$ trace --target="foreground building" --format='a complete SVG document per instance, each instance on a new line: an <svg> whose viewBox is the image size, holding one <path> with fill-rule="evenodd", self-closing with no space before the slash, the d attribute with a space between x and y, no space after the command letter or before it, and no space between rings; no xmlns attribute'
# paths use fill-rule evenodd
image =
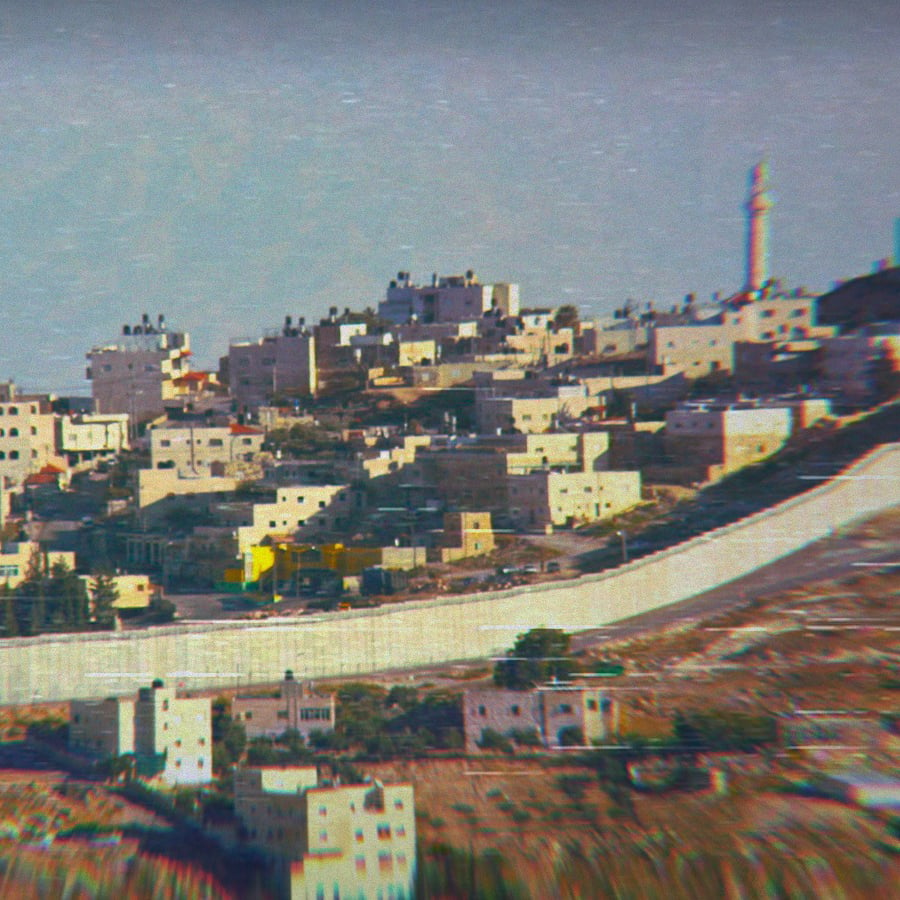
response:
<svg viewBox="0 0 900 900"><path fill-rule="evenodd" d="M411 784L385 785L377 781L346 786L318 779L316 767L242 769L235 772L235 812L249 841L264 850L279 872L282 895L293 900L315 900L336 897L407 900L413 896L416 858L414 792Z"/></svg>
<svg viewBox="0 0 900 900"><path fill-rule="evenodd" d="M296 681L291 670L286 670L278 697L236 696L232 704L232 715L235 721L240 722L244 727L248 738L264 737L277 737L289 730L298 731L306 742L313 731L330 732L334 730L336 714L334 694L324 696L314 692L311 686L304 686L302 682Z"/></svg>
<svg viewBox="0 0 900 900"><path fill-rule="evenodd" d="M137 698L116 697L103 700L73 700L70 706L70 745L72 749L100 759L134 753L136 772L142 777L157 779L170 786L209 783L212 779L211 703L209 698L178 698L173 688L167 688L158 678L151 686L139 689Z"/></svg>
<svg viewBox="0 0 900 900"><path fill-rule="evenodd" d="M478 753L486 731L490 730L505 737L521 737L529 733L535 743L549 750L573 741L584 744L605 740L618 732L618 707L606 693L589 685L547 684L528 690L483 689L466 691L464 698L464 727L466 753Z"/></svg>

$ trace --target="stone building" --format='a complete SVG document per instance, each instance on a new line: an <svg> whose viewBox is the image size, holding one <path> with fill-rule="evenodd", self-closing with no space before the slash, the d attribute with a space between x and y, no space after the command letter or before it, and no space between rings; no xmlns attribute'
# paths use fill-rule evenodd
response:
<svg viewBox="0 0 900 900"><path fill-rule="evenodd" d="M168 331L163 316L159 316L158 325L152 325L145 314L140 324L134 326L124 325L120 336L112 342L94 348L88 353L89 367L86 375L91 382L95 413L127 413L133 425L162 415L165 410L165 402L177 398L179 390L175 382L190 370L190 342L188 333Z"/></svg>
<svg viewBox="0 0 900 900"><path fill-rule="evenodd" d="M490 688L466 691L464 697L464 727L466 752L478 753L484 732L489 729L506 737L531 733L540 745L547 749L556 749L564 740L575 738L586 744L607 739L618 731L618 707L606 693L592 686L568 684L548 684L528 690L506 690Z"/></svg>
<svg viewBox="0 0 900 900"><path fill-rule="evenodd" d="M140 688L137 698L117 697L100 700L72 700L70 706L70 748L97 758L134 754L137 774L143 777L158 779L170 786L207 783L212 780L212 753L211 704L209 698L178 698L173 688L166 688L161 680L156 679L150 687Z"/></svg>
<svg viewBox="0 0 900 900"><path fill-rule="evenodd" d="M326 696L315 693L311 686L305 686L295 679L291 670L287 669L278 697L236 696L232 704L232 717L244 726L248 738L265 736L276 737L289 730L296 730L307 742L312 731L330 732L334 730L335 720L335 698L332 693Z"/></svg>
<svg viewBox="0 0 900 900"><path fill-rule="evenodd" d="M416 856L414 792L411 784L383 784L377 780L354 786L318 780L316 767L242 769L235 772L235 812L249 841L265 852L280 874L281 894L291 900L315 900L326 897L392 898L410 900L414 893Z"/></svg>

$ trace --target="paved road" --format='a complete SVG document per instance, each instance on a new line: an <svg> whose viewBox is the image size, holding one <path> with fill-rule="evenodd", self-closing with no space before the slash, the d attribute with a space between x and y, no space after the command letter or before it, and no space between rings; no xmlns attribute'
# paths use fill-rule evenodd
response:
<svg viewBox="0 0 900 900"><path fill-rule="evenodd" d="M600 629L580 633L573 638L573 649L598 646L608 642L637 636L674 625L685 624L742 606L753 600L832 578L856 575L891 564L900 566L900 535L890 534L878 539L851 534L834 536L818 542L735 581L692 598Z"/></svg>

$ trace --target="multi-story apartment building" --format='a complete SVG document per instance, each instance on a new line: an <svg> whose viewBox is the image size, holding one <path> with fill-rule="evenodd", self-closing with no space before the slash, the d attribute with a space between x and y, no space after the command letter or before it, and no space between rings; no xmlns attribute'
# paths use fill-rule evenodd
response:
<svg viewBox="0 0 900 900"><path fill-rule="evenodd" d="M212 780L211 702L209 698L178 698L174 689L165 687L163 681L156 679L151 686L139 690L137 699L120 697L103 700L73 700L70 706L70 745L72 749L100 758L134 753L137 773L143 777L158 778L168 785L207 783Z"/></svg>
<svg viewBox="0 0 900 900"><path fill-rule="evenodd" d="M88 353L89 367L86 375L92 383L92 393L95 413L127 413L134 424L146 421L163 414L166 401L175 399L180 393L175 381L189 371L190 341L187 333L169 331L162 316L154 327L145 313L140 324L134 326L124 325L120 337L114 341L94 348Z"/></svg>
<svg viewBox="0 0 900 900"><path fill-rule="evenodd" d="M306 485L278 489L274 503L254 504L252 512L252 524L237 528L238 555L242 555L266 537L275 535L299 538L314 538L348 528L364 506L364 494L346 484L334 485Z"/></svg>
<svg viewBox="0 0 900 900"><path fill-rule="evenodd" d="M434 275L430 285L424 286L412 284L409 272L398 273L398 277L390 282L385 301L379 304L378 315L394 324L403 324L413 321L425 324L436 323L465 322L482 318L485 314L495 312L502 317L516 317L519 312L519 286L510 283L481 284L473 271L469 270L463 275L442 276Z"/></svg>
<svg viewBox="0 0 900 900"><path fill-rule="evenodd" d="M20 486L28 475L37 473L46 466L50 465L66 470L68 466L66 459L57 453L56 430L57 417L51 410L46 398L11 395L11 399L0 403L0 475L9 485Z"/></svg>
<svg viewBox="0 0 900 900"><path fill-rule="evenodd" d="M566 684L548 684L529 690L482 689L466 691L464 697L464 728L466 752L477 753L485 731L489 729L505 736L530 732L535 735L541 746L551 750L576 735L584 744L607 739L618 732L618 707L606 692L590 686Z"/></svg>
<svg viewBox="0 0 900 900"><path fill-rule="evenodd" d="M265 439L264 431L252 427L234 424L226 426L202 427L180 423L168 423L150 430L151 465L155 469L174 469L180 477L191 477L211 475L227 476L238 475L256 460Z"/></svg>
<svg viewBox="0 0 900 900"><path fill-rule="evenodd" d="M134 707L134 749L138 774L158 778L170 785L207 783L212 780L212 754L211 703L209 698L178 698L174 688L166 688L161 680L156 679L150 687L140 689Z"/></svg>
<svg viewBox="0 0 900 900"><path fill-rule="evenodd" d="M251 843L258 845L282 871L283 895L291 900L315 900L326 897L392 898L406 900L413 896L416 860L414 792L411 784L386 784L376 781L359 785L320 784L315 767L242 769L235 772L235 811Z"/></svg>
<svg viewBox="0 0 900 900"><path fill-rule="evenodd" d="M259 340L237 339L230 343L227 361L229 388L232 396L241 409L255 409L266 404L277 394L284 393L313 396L318 389L317 370L317 338L304 326L293 327L291 317L287 317L282 329L268 332Z"/></svg>
<svg viewBox="0 0 900 900"><path fill-rule="evenodd" d="M248 738L266 736L277 737L290 729L299 732L306 741L313 731L327 732L333 731L335 723L335 698L333 694L325 696L317 693L309 686L304 686L302 682L295 680L291 670L287 670L280 686L279 697L263 696L236 696L232 704L232 717L244 726Z"/></svg>
<svg viewBox="0 0 900 900"><path fill-rule="evenodd" d="M671 465L696 470L696 479L702 481L718 477L758 461L776 452L793 433L828 415L831 407L826 399L801 397L793 399L757 400L742 400L731 403L706 401L685 402L666 414L664 445Z"/></svg>

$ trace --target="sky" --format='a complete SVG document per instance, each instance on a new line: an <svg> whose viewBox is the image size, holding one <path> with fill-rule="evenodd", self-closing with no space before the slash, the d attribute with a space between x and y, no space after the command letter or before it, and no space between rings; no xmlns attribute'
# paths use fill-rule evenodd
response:
<svg viewBox="0 0 900 900"><path fill-rule="evenodd" d="M739 289L743 280L744 204L750 167L765 153L772 182L771 272L788 286L823 291L834 281L870 271L874 260L892 255L893 220L900 215L900 20L893 0L730 0L547 2L367 2L108 0L17 4L0 0L0 304L0 375L29 390L90 393L84 374L86 351L114 339L123 324L164 313L171 329L190 331L198 366L214 367L232 338L257 338L290 315L316 319L330 308L376 306L396 271L410 271L417 282L473 268L483 281L516 281L525 306L577 304L585 316L606 315L629 298L665 309L692 291L701 299Z"/></svg>

